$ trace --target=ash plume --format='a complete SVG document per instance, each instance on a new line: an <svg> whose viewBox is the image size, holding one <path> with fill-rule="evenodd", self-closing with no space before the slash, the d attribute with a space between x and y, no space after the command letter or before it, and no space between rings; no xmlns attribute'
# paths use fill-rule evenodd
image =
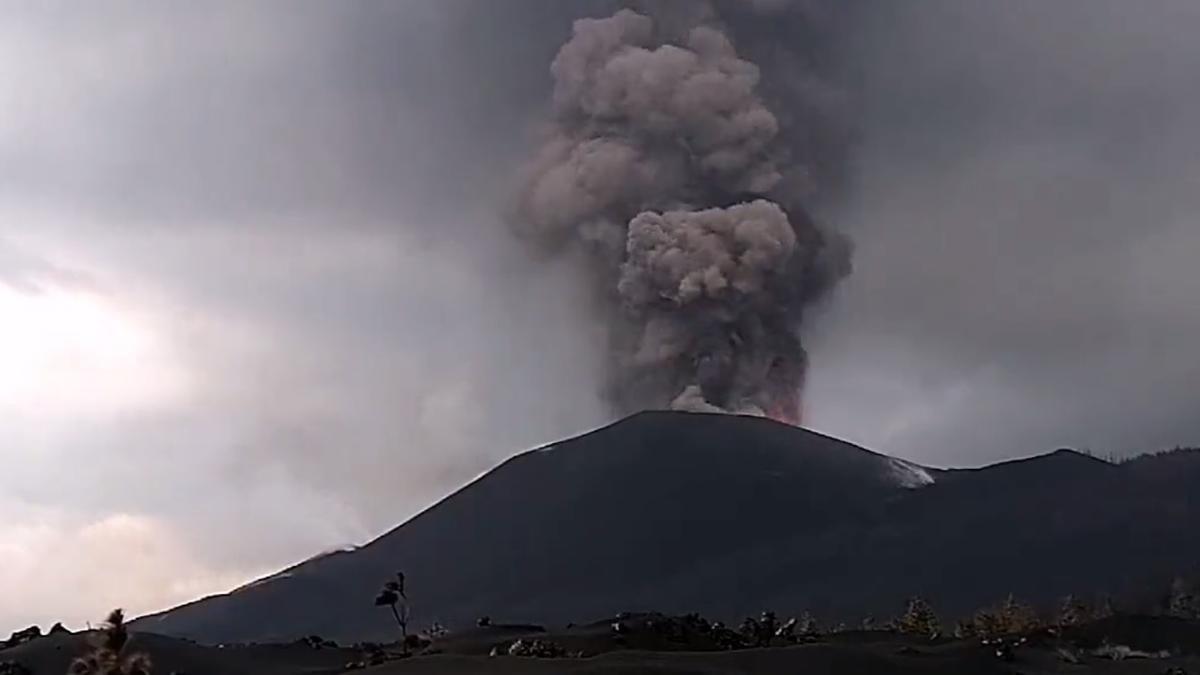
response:
<svg viewBox="0 0 1200 675"><path fill-rule="evenodd" d="M619 413L659 408L753 413L798 423L807 364L800 332L806 309L850 269L847 241L816 224L805 204L835 189L848 135L836 121L837 93L820 78L814 53L787 43L770 44L771 28L761 22L809 25L820 18L808 2L671 3L659 0L603 18L581 18L549 67L554 81L551 118L524 173L511 221L519 233L547 252L581 261L594 285L595 303L610 328L610 378L606 393ZM748 51L769 65L765 68L738 51L739 25L756 37Z"/></svg>

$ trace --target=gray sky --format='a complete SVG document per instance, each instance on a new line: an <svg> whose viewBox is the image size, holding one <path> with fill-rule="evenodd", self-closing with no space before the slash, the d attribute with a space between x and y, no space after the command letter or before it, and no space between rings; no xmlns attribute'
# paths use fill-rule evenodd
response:
<svg viewBox="0 0 1200 675"><path fill-rule="evenodd" d="M499 222L502 203L549 90L548 64L575 16L602 11L607 2L417 0L403 3L0 3L0 481L0 629L63 620L78 626L119 604L140 613L227 588L324 549L364 542L516 451L603 423L609 416L595 394L603 335L570 268L531 262ZM1200 7L1187 1L867 3L841 37L844 82L859 129L850 193L824 216L855 239L855 269L809 326L813 369L806 401L809 425L882 451L937 465L974 465L1069 445L1120 454L1200 441L1200 276L1191 259L1200 253L1200 93L1192 80L1200 68Z"/></svg>

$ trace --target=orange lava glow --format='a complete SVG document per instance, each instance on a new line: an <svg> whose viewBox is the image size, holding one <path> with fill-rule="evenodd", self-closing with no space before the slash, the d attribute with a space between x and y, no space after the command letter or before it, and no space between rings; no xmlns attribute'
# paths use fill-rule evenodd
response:
<svg viewBox="0 0 1200 675"><path fill-rule="evenodd" d="M794 426L801 426L802 416L802 407L799 392L790 395L781 397L766 411L768 417L773 420Z"/></svg>

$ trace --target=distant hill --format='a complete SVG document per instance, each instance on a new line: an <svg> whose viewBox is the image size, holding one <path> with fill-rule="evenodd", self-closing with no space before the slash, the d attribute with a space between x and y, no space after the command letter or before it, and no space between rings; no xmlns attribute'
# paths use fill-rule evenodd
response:
<svg viewBox="0 0 1200 675"><path fill-rule="evenodd" d="M921 593L945 615L962 614L1011 593L1046 604L1065 594L1140 592L1200 563L1200 453L1176 454L1115 466L1068 450L976 470L940 471L919 467L825 436L758 418L680 413L642 413L595 432L516 456L404 524L359 549L322 556L230 593L202 600L135 621L134 629L214 643L283 641L312 633L343 641L394 638L390 614L371 605L380 584L402 568L408 576L414 623L420 628L436 620L452 627L471 624L480 616L558 624L632 611L701 612L711 617L732 619L771 608L785 614L808 610L824 618L856 621L868 613L880 618L900 611L906 596Z"/></svg>

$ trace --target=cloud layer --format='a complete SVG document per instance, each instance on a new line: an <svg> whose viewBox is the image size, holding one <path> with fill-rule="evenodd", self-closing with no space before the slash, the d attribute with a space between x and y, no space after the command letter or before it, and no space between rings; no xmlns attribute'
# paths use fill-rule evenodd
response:
<svg viewBox="0 0 1200 675"><path fill-rule="evenodd" d="M500 221L500 205L553 87L549 65L576 17L611 15L614 2L428 0L384 5L309 3L193 5L129 2L93 9L51 4L0 9L0 267L0 539L0 627L96 620L115 602L141 612L230 586L328 548L363 542L517 450L607 421L598 394L606 329L584 309L590 296L572 268L552 263L534 264ZM918 461L966 466L1071 444L1119 454L1198 441L1200 281L1192 260L1200 249L1200 92L1190 82L1200 65L1195 3L931 1L924 4L849 2L821 34L843 47L836 62L858 140L847 191L819 214L855 239L856 269L810 323L811 373L805 421L822 430Z"/></svg>
<svg viewBox="0 0 1200 675"><path fill-rule="evenodd" d="M1200 61L1200 47L1189 36L1200 24L1200 9L1187 2L1166 2L1152 8L1119 3L966 2L923 2L920 7L873 7L856 19L857 35L846 43L848 68L855 73L864 117L855 192L839 218L856 242L856 270L831 305L814 348L813 419L832 432L918 460L952 464L1030 454L1065 444L1118 455L1198 441L1200 421L1185 411L1197 407L1200 372L1193 345L1200 332L1199 276L1187 262L1200 251L1200 131L1193 122L1200 111L1200 93L1188 81Z"/></svg>

